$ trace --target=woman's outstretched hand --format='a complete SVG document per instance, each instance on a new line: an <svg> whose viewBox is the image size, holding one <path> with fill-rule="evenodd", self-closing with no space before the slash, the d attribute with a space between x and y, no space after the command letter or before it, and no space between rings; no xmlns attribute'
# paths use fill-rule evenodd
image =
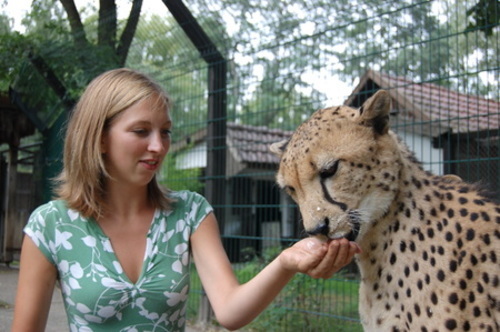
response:
<svg viewBox="0 0 500 332"><path fill-rule="evenodd" d="M332 277L336 272L349 263L356 254L361 252L360 247L354 242L350 242L346 239L332 240L324 242L317 238L313 237L309 237L298 242L291 247L284 250L279 257L282 267L291 271L304 273L314 278L322 278L326 279Z"/></svg>

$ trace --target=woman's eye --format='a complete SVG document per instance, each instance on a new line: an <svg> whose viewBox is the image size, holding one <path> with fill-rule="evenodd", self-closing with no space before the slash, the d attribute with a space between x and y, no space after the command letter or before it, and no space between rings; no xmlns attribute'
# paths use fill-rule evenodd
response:
<svg viewBox="0 0 500 332"><path fill-rule="evenodd" d="M142 136L147 134L149 132L145 129L134 129L133 132L138 135Z"/></svg>
<svg viewBox="0 0 500 332"><path fill-rule="evenodd" d="M167 129L165 129L161 131L162 135L162 136L166 137L170 137L171 133L171 130Z"/></svg>

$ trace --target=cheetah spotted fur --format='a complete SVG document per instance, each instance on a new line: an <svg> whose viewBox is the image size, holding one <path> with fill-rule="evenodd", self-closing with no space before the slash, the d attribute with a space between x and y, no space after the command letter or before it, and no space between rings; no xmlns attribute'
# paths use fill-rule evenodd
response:
<svg viewBox="0 0 500 332"><path fill-rule="evenodd" d="M356 258L361 276L359 311L365 331L500 331L500 209L497 196L488 193L475 185L465 183L457 176L436 176L424 171L407 147L389 128L390 95L381 89L358 109L342 106L323 109L316 112L294 132L290 140L273 144L270 149L281 158L276 182L298 203L305 229L309 234L332 239L345 237L358 243L363 250Z"/></svg>

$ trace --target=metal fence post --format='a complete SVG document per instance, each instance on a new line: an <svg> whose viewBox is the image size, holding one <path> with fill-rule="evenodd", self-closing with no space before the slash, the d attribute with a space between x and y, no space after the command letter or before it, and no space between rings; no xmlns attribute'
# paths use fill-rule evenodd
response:
<svg viewBox="0 0 500 332"><path fill-rule="evenodd" d="M205 196L213 206L218 219L220 230L224 229L225 184L226 140L226 105L227 65L225 59L182 1L176 0L162 0L188 37L198 50L201 56L209 66L208 73L208 91L207 138L207 159ZM211 320L213 313L207 297L203 290L200 306L198 319L203 325Z"/></svg>

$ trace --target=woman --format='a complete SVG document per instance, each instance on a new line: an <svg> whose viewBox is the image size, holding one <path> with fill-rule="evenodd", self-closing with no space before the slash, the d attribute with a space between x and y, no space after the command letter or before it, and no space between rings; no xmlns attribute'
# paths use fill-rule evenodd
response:
<svg viewBox="0 0 500 332"><path fill-rule="evenodd" d="M161 189L155 175L169 149L172 122L169 116L169 98L159 86L145 75L129 69L115 69L102 74L90 83L73 111L67 130L64 152L64 166L57 182L57 199L41 206L33 212L25 229L26 236L23 243L19 281L12 331L41 331L45 327L55 283L60 282L71 331L183 331L185 323L185 315L189 284L189 259L191 255L219 323L229 329L236 329L248 323L262 311L297 272L306 273L315 278L327 278L350 261L359 250L358 246L345 240L322 243L315 239L305 239L285 250L252 280L242 285L238 283L221 243L217 222L211 207L202 196L188 191L172 192Z"/></svg>

